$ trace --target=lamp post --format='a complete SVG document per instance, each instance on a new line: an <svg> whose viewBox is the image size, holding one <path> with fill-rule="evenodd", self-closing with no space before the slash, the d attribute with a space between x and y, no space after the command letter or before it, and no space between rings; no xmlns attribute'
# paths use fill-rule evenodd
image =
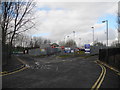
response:
<svg viewBox="0 0 120 90"><path fill-rule="evenodd" d="M68 40L67 39L68 43L67 41L69 47L70 47L69 38L69 36L67 36Z"/></svg>
<svg viewBox="0 0 120 90"><path fill-rule="evenodd" d="M78 39L81 41L81 38ZM80 41L80 43L81 43L81 42Z"/></svg>
<svg viewBox="0 0 120 90"><path fill-rule="evenodd" d="M64 37L64 43L65 41L65 35Z"/></svg>
<svg viewBox="0 0 120 90"><path fill-rule="evenodd" d="M108 45L108 20L103 21L101 22L104 23L106 22L106 32L107 36L106 34L107 42L107 47Z"/></svg>
<svg viewBox="0 0 120 90"><path fill-rule="evenodd" d="M75 38L75 31L73 31L74 36L74 40L76 43ZM73 44L75 45L75 43ZM74 46L74 47L75 47L76 46Z"/></svg>
<svg viewBox="0 0 120 90"><path fill-rule="evenodd" d="M74 41L75 39L75 31L73 31L74 37Z"/></svg>
<svg viewBox="0 0 120 90"><path fill-rule="evenodd" d="M94 27L90 27L93 29L93 46L94 44Z"/></svg>
<svg viewBox="0 0 120 90"><path fill-rule="evenodd" d="M69 38L69 36L66 37Z"/></svg>
<svg viewBox="0 0 120 90"><path fill-rule="evenodd" d="M108 64L108 56L109 58L108 49L108 20L103 21L101 22L104 23L106 22L106 32L107 36L106 34L107 41L107 45L105 46L107 46L106 55L106 61Z"/></svg>

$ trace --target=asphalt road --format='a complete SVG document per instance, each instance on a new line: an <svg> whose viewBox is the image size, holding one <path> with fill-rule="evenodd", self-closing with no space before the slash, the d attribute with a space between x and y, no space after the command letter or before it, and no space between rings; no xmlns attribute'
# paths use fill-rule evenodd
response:
<svg viewBox="0 0 120 90"><path fill-rule="evenodd" d="M28 56L17 56L25 62L27 63L27 65L29 68L19 72L9 75L7 75L2 77L2 88L92 88L92 87L100 75L102 70L100 66L96 63L93 61L96 61L98 57L97 56L93 56L88 58L81 57L65 58L60 58L55 56L51 56L42 58L32 58ZM119 88L119 79L118 75L114 72L107 68L105 77L100 87L101 88Z"/></svg>

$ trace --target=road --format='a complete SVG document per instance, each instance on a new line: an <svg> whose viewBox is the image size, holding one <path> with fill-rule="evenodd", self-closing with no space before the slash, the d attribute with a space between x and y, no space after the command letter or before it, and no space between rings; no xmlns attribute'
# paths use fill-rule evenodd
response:
<svg viewBox="0 0 120 90"><path fill-rule="evenodd" d="M41 58L34 58L27 56L18 56L20 59L26 63L28 68L24 70L13 74L7 75L2 77L2 83L3 87L1 88L90 88L94 87L94 86L101 74L102 70L102 66L94 62L99 58L97 56L87 57L89 58L79 57L63 58L55 57L57 56L52 56ZM96 87L99 86L99 88L119 88L119 76L113 71L108 68L103 68L104 70L104 72L99 82ZM106 74L105 72L106 69ZM101 85L100 83L101 81Z"/></svg>

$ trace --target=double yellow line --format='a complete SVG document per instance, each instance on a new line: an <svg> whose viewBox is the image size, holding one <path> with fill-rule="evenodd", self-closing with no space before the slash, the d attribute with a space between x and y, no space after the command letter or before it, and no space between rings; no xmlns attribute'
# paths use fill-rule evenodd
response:
<svg viewBox="0 0 120 90"><path fill-rule="evenodd" d="M18 70L8 73L7 73L0 75L0 76L4 76L16 73L28 68L29 67L25 67L23 68L22 68Z"/></svg>
<svg viewBox="0 0 120 90"><path fill-rule="evenodd" d="M95 90L93 89L98 90L99 89L105 77L106 73L106 69L103 65L99 64L96 62L100 67L101 67L102 71L99 77L92 87L91 90Z"/></svg>
<svg viewBox="0 0 120 90"><path fill-rule="evenodd" d="M16 73L28 68L29 67L23 66L27 64L25 63L27 62L25 62L22 60L16 57L16 59L20 62L22 63L25 64L20 67L22 69L17 68L15 71L11 72L6 72L8 71L3 72L2 71L0 76L4 76ZM17 69L18 69L18 70L17 71Z"/></svg>

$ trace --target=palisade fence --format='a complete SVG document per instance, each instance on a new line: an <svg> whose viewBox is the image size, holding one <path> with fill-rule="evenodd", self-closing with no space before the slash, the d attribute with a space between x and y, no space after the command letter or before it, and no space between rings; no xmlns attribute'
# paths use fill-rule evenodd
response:
<svg viewBox="0 0 120 90"><path fill-rule="evenodd" d="M105 46L91 46L90 49L90 54L92 55L94 55L97 54L95 55L99 54L99 49L105 49L107 47Z"/></svg>
<svg viewBox="0 0 120 90"><path fill-rule="evenodd" d="M111 66L112 66L118 69L119 71L120 69L120 48L110 48L106 49L100 49L99 52L99 60L104 62L110 65Z"/></svg>

